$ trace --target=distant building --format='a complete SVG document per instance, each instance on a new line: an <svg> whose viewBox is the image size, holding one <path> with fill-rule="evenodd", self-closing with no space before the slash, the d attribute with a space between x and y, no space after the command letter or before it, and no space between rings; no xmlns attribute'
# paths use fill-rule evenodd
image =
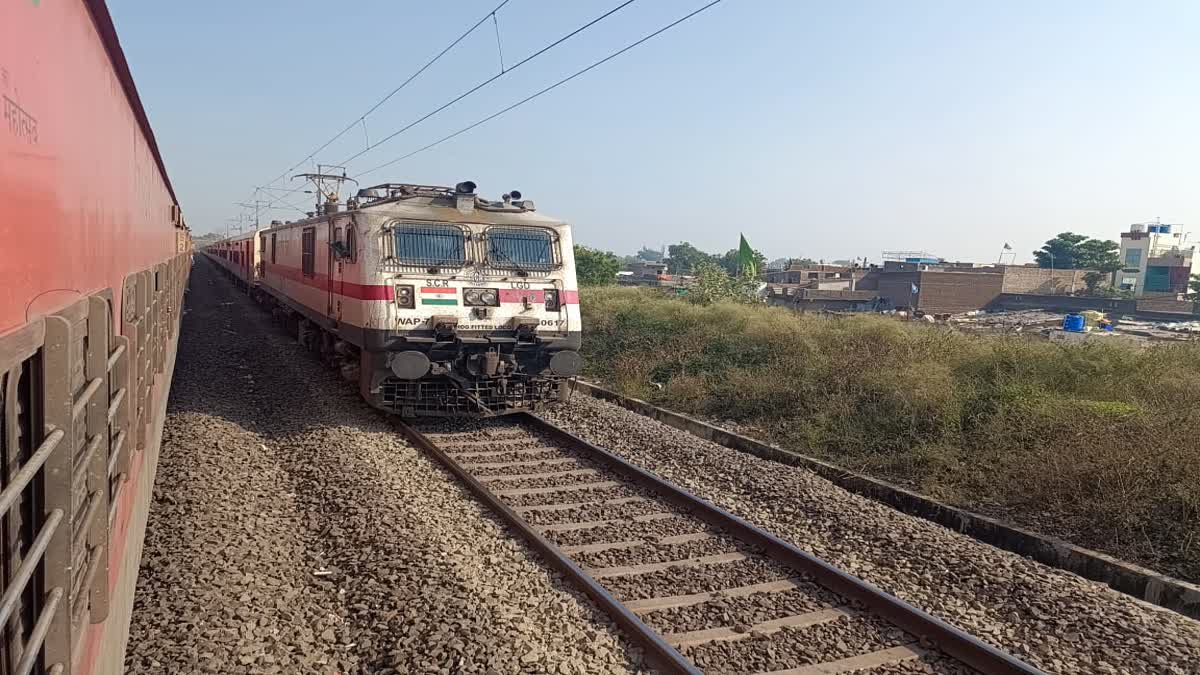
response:
<svg viewBox="0 0 1200 675"><path fill-rule="evenodd" d="M793 284L768 284L765 295L768 305L783 306L802 311L833 311L842 312L875 311L892 308L889 303L880 299L876 291L832 290L816 289Z"/></svg>
<svg viewBox="0 0 1200 675"><path fill-rule="evenodd" d="M1187 235L1179 231L1180 225L1156 223L1131 224L1128 232L1121 233L1120 256L1122 268L1115 273L1115 284L1118 289L1133 291L1138 298L1148 295L1178 295L1188 293L1188 280L1192 274L1200 274L1200 256L1195 245L1186 246Z"/></svg>
<svg viewBox="0 0 1200 675"><path fill-rule="evenodd" d="M949 314L984 308L996 301L1002 294L1069 295L1086 289L1085 276L1089 270L1055 269L1009 265L980 265L962 262L948 263L934 263L887 260L882 267L874 267L857 283L857 290L875 290L881 300L897 308L913 309L935 314Z"/></svg>
<svg viewBox="0 0 1200 675"><path fill-rule="evenodd" d="M935 265L944 263L944 259L925 251L884 251L882 254L883 263L892 262L923 264L931 264Z"/></svg>
<svg viewBox="0 0 1200 675"><path fill-rule="evenodd" d="M846 265L792 263L786 269L774 271L766 271L761 275L763 280L770 284L803 284L813 281L819 281L839 279L844 281L847 286L852 286L852 281L856 275L860 277L866 272Z"/></svg>
<svg viewBox="0 0 1200 675"><path fill-rule="evenodd" d="M618 283L626 285L657 285L665 279L669 279L666 263L645 261L637 261L626 266L624 270L618 273Z"/></svg>

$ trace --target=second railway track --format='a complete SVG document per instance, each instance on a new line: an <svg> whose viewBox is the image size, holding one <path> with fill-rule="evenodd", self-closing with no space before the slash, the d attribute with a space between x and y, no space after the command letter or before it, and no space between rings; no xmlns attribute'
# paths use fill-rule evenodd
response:
<svg viewBox="0 0 1200 675"><path fill-rule="evenodd" d="M775 675L830 675L836 673L1038 674L1042 672L713 505L532 415L518 415L502 420L400 427L409 440L438 459L560 571L576 583L644 648L649 662L666 673L769 673Z"/></svg>

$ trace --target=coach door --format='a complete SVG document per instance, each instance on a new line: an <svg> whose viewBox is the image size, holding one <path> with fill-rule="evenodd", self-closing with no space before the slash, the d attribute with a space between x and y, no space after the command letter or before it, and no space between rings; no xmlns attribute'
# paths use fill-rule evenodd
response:
<svg viewBox="0 0 1200 675"><path fill-rule="evenodd" d="M267 235L265 232L259 234L259 244L255 273L256 279L265 279L265 269L267 257Z"/></svg>
<svg viewBox="0 0 1200 675"><path fill-rule="evenodd" d="M342 296L344 288L343 280L342 259L337 254L340 243L344 241L344 229L349 223L343 220L335 221L331 219L329 223L330 230L328 240L330 244L328 248L328 300L327 315L336 321L340 321Z"/></svg>

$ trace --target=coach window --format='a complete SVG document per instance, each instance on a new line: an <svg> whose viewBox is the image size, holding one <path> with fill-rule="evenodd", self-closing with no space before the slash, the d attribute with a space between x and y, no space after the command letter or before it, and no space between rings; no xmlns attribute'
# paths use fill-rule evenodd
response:
<svg viewBox="0 0 1200 675"><path fill-rule="evenodd" d="M302 271L305 276L315 276L315 228L304 228L302 235Z"/></svg>
<svg viewBox="0 0 1200 675"><path fill-rule="evenodd" d="M276 264L277 238L277 234L272 232L270 241L271 247L271 255L270 260L272 264Z"/></svg>

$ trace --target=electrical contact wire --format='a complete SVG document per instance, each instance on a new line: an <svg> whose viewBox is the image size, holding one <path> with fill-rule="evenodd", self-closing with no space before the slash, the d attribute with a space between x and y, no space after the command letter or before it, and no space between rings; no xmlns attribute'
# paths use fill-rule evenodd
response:
<svg viewBox="0 0 1200 675"><path fill-rule="evenodd" d="M373 149L389 141L415 126L438 114L502 77L541 56L614 14L634 3L637 0L625 0L625 1L543 47L499 73L485 80L426 114L360 151L338 163L338 165L345 165Z"/></svg>
<svg viewBox="0 0 1200 675"><path fill-rule="evenodd" d="M499 73L488 78L426 114L338 163L338 165L345 165L443 111L499 79L516 70L590 28L600 22L632 4L637 0L625 0L625 1L545 46Z"/></svg>
<svg viewBox="0 0 1200 675"><path fill-rule="evenodd" d="M303 165L359 124L365 122L365 118L375 111L432 66L467 37L490 19L494 20L496 14L512 0L503 0L499 4L481 17L477 22L464 32L396 87L343 129L319 147L310 153L305 158L265 184L268 186L285 177L291 172Z"/></svg>
<svg viewBox="0 0 1200 675"><path fill-rule="evenodd" d="M718 4L724 0L713 0L708 3L607 56L521 100L429 144L356 175L358 177L375 172L437 146L503 115L559 87L634 48L683 23Z"/></svg>

